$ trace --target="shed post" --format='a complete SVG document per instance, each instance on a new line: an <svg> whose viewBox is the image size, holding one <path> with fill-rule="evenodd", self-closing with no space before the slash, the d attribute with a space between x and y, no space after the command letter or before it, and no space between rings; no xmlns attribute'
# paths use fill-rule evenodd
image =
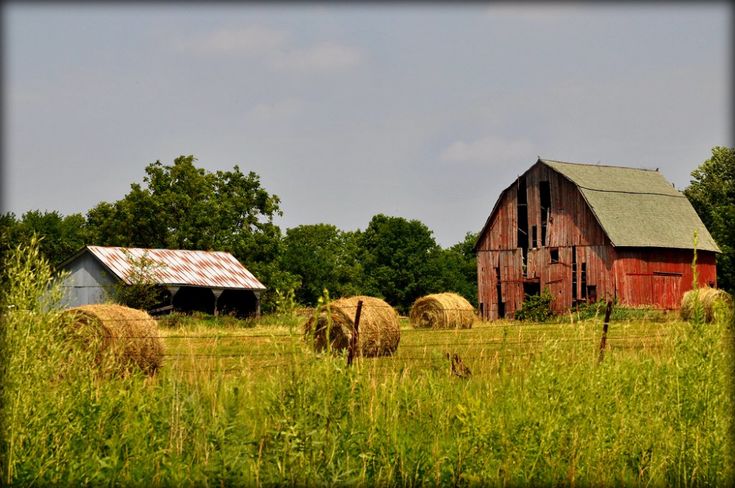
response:
<svg viewBox="0 0 735 488"><path fill-rule="evenodd" d="M218 301L220 297L224 290L222 289L218 289L212 288L212 292L213 292L215 298L214 307L214 316L218 316Z"/></svg>
<svg viewBox="0 0 735 488"><path fill-rule="evenodd" d="M256 318L259 318L261 314L261 304L260 299L261 291L256 291L254 290L253 292L255 296L256 300L256 309L255 314Z"/></svg>

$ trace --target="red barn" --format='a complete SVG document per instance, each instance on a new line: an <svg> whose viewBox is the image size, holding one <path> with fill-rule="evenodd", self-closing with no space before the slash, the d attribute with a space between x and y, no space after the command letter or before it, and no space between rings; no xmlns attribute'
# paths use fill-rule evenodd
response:
<svg viewBox="0 0 735 488"><path fill-rule="evenodd" d="M540 159L501 193L479 236L476 246L480 313L484 319L511 317L521 306L525 295L538 294L548 286L554 298L553 309L561 313L580 303L615 297L626 306L652 306L663 309L678 309L683 293L692 287L692 264L695 231L697 235L697 268L700 285L716 285L715 255L719 249L686 197L672 186L658 171L605 165L579 164Z"/></svg>

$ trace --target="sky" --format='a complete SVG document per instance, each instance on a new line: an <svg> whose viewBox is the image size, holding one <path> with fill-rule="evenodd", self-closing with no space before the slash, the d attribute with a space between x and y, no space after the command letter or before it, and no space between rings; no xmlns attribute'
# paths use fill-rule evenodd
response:
<svg viewBox="0 0 735 488"><path fill-rule="evenodd" d="M303 224L330 223L344 230L365 229L372 216L380 213L420 220L432 230L439 245L449 246L480 230L501 192L540 157L556 160L657 168L680 190L689 185L691 172L710 156L712 146L731 145L731 8L728 3L517 4L328 4L178 3L25 4L3 3L3 134L2 207L20 216L29 209L83 214L102 201L113 202L125 196L132 183L142 183L145 166L158 160L169 165L179 155L194 155L206 171L239 168L259 174L263 188L280 197L284 216L275 220L283 230Z"/></svg>

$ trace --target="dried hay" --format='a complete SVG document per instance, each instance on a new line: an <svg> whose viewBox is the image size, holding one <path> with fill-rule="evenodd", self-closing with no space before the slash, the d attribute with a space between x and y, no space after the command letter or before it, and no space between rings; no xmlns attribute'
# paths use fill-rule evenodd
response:
<svg viewBox="0 0 735 488"><path fill-rule="evenodd" d="M682 298L680 313L683 320L691 320L695 314L695 309L698 301L702 310L702 319L706 322L712 322L715 320L720 320L731 321L733 317L733 300L732 296L723 290L709 287L704 287L693 290L687 291Z"/></svg>
<svg viewBox="0 0 735 488"><path fill-rule="evenodd" d="M149 375L153 375L161 365L163 357L163 348L157 332L157 322L143 311L113 304L99 304L82 306L65 310L62 314L75 338L82 341L86 348L94 353L96 365L104 372L110 372L118 374L126 374L136 367Z"/></svg>
<svg viewBox="0 0 735 488"><path fill-rule="evenodd" d="M317 317L312 316L304 325L304 334L307 341L313 340L314 348L320 351L327 348L327 329L329 325L329 339L331 350L336 351L347 349L354 330L354 322L358 301L363 301L358 330L358 354L368 357L391 355L396 351L400 340L400 327L397 313L389 304L380 299L367 296L355 296L332 301L329 305L329 315L325 307L319 313ZM328 324L331 317L331 325Z"/></svg>
<svg viewBox="0 0 735 488"><path fill-rule="evenodd" d="M475 312L473 306L463 297L454 293L440 293L438 294L431 294L418 299L414 303L410 311L409 317L411 325L416 328L432 328L437 329L460 328L471 328L475 318Z"/></svg>

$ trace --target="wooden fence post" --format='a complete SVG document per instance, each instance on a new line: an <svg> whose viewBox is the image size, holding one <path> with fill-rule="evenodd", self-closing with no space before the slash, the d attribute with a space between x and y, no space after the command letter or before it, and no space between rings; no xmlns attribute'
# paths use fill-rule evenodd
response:
<svg viewBox="0 0 735 488"><path fill-rule="evenodd" d="M352 363L354 358L357 354L358 343L359 329L359 324L363 302L362 300L358 300L356 312L354 322L354 330L352 335L350 341L348 348L347 364L349 367Z"/></svg>
<svg viewBox="0 0 735 488"><path fill-rule="evenodd" d="M602 362L604 358L605 351L606 345L606 339L610 317L612 310L613 303L612 300L608 300L605 315L602 335L600 345L599 355L598 360L598 364Z"/></svg>

